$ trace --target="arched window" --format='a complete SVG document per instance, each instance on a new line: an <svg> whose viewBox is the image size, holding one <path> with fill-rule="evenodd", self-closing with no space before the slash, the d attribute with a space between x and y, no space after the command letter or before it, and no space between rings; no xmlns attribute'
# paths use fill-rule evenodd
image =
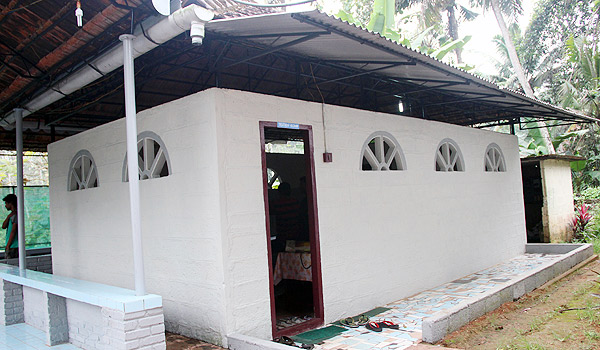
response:
<svg viewBox="0 0 600 350"><path fill-rule="evenodd" d="M506 172L506 167L505 160L502 152L499 146L495 143L491 143L487 148L485 154L484 164L484 168L486 172Z"/></svg>
<svg viewBox="0 0 600 350"><path fill-rule="evenodd" d="M447 172L464 171L465 167L463 157L459 147L453 140L446 138L440 142L439 146L438 146L435 158L435 167L436 171Z"/></svg>
<svg viewBox="0 0 600 350"><path fill-rule="evenodd" d="M97 187L99 186L97 170L95 163L92 156L88 150L79 150L73 158L69 166L68 185L68 191L74 191Z"/></svg>
<svg viewBox="0 0 600 350"><path fill-rule="evenodd" d="M406 162L401 147L395 138L389 133L383 131L379 131L370 135L367 139L362 148L361 155L361 169L364 171L384 171L391 170L393 171L406 170Z"/></svg>
<svg viewBox="0 0 600 350"><path fill-rule="evenodd" d="M154 133L147 131L138 134L137 150L138 148L138 167L139 179L142 180L164 177L170 175L171 167L168 153L164 143L160 137ZM127 155L126 154L123 167L123 181L128 182Z"/></svg>

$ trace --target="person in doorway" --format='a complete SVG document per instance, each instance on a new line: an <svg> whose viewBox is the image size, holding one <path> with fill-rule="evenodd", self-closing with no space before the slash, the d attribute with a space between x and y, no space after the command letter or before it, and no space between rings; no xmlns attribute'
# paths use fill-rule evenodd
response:
<svg viewBox="0 0 600 350"><path fill-rule="evenodd" d="M5 259L16 258L18 257L18 248L17 227L18 223L17 218L17 196L13 194L9 194L3 198L5 205L6 209L10 211L10 212L4 221L2 225L2 229L6 229Z"/></svg>

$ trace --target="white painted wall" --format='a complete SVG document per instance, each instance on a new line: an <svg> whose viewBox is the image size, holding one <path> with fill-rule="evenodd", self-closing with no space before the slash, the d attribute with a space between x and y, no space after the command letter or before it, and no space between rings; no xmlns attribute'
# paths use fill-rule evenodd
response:
<svg viewBox="0 0 600 350"><path fill-rule="evenodd" d="M44 296L42 291L23 286L24 319L25 323L32 326L37 329L44 331L48 328L48 319L47 315L48 311L43 308L48 306L45 302Z"/></svg>
<svg viewBox="0 0 600 350"><path fill-rule="evenodd" d="M153 131L163 139L170 154L173 173L169 177L141 182L144 247L148 292L163 295L166 329L223 344L226 334L239 333L267 339L271 337L271 325L259 121L280 121L313 125L317 193L326 322L358 313L490 266L525 252L525 227L517 139L513 136L410 118L332 106L325 106L328 151L333 153L333 163L322 163L323 129L320 104L229 90L211 89L138 114L138 129ZM54 273L133 288L127 185L120 180L125 150L124 121L120 120L58 142L49 146ZM373 131L387 131L397 139L405 153L408 170L400 172L361 172L361 147ZM69 161L80 148L90 151L98 165L100 188L74 192L66 192ZM464 173L435 173L434 154L440 141L448 137L459 143L467 166ZM500 146L506 158L507 173L484 173L484 152L491 141Z"/></svg>
<svg viewBox="0 0 600 350"><path fill-rule="evenodd" d="M138 132L150 130L160 136L166 145L171 161L171 175L163 178L141 181L141 200L142 230L147 292L162 295L166 325L169 330L219 343L224 340L224 314L222 254L220 238L219 201L214 102L212 92L182 99L138 114ZM132 240L130 226L128 184L121 181L123 163L126 150L124 120L119 120L49 145L50 192L53 258L54 273L133 289ZM67 192L67 176L71 159L80 149L88 149L97 164L100 187L81 191Z"/></svg>
<svg viewBox="0 0 600 350"><path fill-rule="evenodd" d="M102 308L95 305L84 303L71 299L66 298L66 304L68 324L69 342L80 348L93 348L100 343L109 344L105 338L106 330L113 325L104 324L105 320L102 316L101 312Z"/></svg>
<svg viewBox="0 0 600 350"><path fill-rule="evenodd" d="M259 137L259 121L278 121L313 125L313 129L325 313L325 322L356 314L493 265L524 252L526 239L519 157L517 139L513 136L435 122L333 106L325 106L328 151L333 153L333 163L322 163L324 147L320 104L234 91L220 90L216 93L219 118L219 154L225 217L223 226L228 315L228 330L268 338L270 334L267 257ZM387 131L397 139L405 153L408 170L400 172L366 172L360 170L362 145L374 131ZM467 170L462 173L441 173L433 171L436 148L443 138L451 138L461 147ZM484 173L484 152L491 142L498 144L504 153L508 171L504 173Z"/></svg>
<svg viewBox="0 0 600 350"><path fill-rule="evenodd" d="M542 208L543 218L543 223L545 236L550 238L550 242L565 242L572 238L572 234L571 221L573 217L573 207L574 203L573 194L570 161L565 160L549 159L540 160L540 168L544 192L544 203Z"/></svg>

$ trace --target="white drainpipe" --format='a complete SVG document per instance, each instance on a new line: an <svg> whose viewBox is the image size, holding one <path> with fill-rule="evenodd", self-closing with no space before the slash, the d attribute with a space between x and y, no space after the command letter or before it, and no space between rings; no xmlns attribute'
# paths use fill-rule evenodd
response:
<svg viewBox="0 0 600 350"><path fill-rule="evenodd" d="M87 65L62 80L28 103L24 105L23 117L41 109L80 89L123 65L123 45L119 44L90 63L95 69ZM161 44L166 42L186 31L194 28L194 33L205 33L200 28L214 17L214 13L200 6L192 4L178 10L149 28L145 29L146 34L156 43ZM159 46L142 35L137 35L132 43L134 59ZM193 44L201 44L201 38L192 35Z"/></svg>

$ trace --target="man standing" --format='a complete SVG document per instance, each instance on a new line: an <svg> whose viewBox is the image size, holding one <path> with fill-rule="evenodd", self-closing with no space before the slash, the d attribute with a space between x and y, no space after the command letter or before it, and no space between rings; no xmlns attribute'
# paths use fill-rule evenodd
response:
<svg viewBox="0 0 600 350"><path fill-rule="evenodd" d="M2 229L6 229L5 259L16 258L18 257L17 219L17 196L13 194L9 194L3 198L5 205L6 209L10 211L9 215L7 216L2 225Z"/></svg>

